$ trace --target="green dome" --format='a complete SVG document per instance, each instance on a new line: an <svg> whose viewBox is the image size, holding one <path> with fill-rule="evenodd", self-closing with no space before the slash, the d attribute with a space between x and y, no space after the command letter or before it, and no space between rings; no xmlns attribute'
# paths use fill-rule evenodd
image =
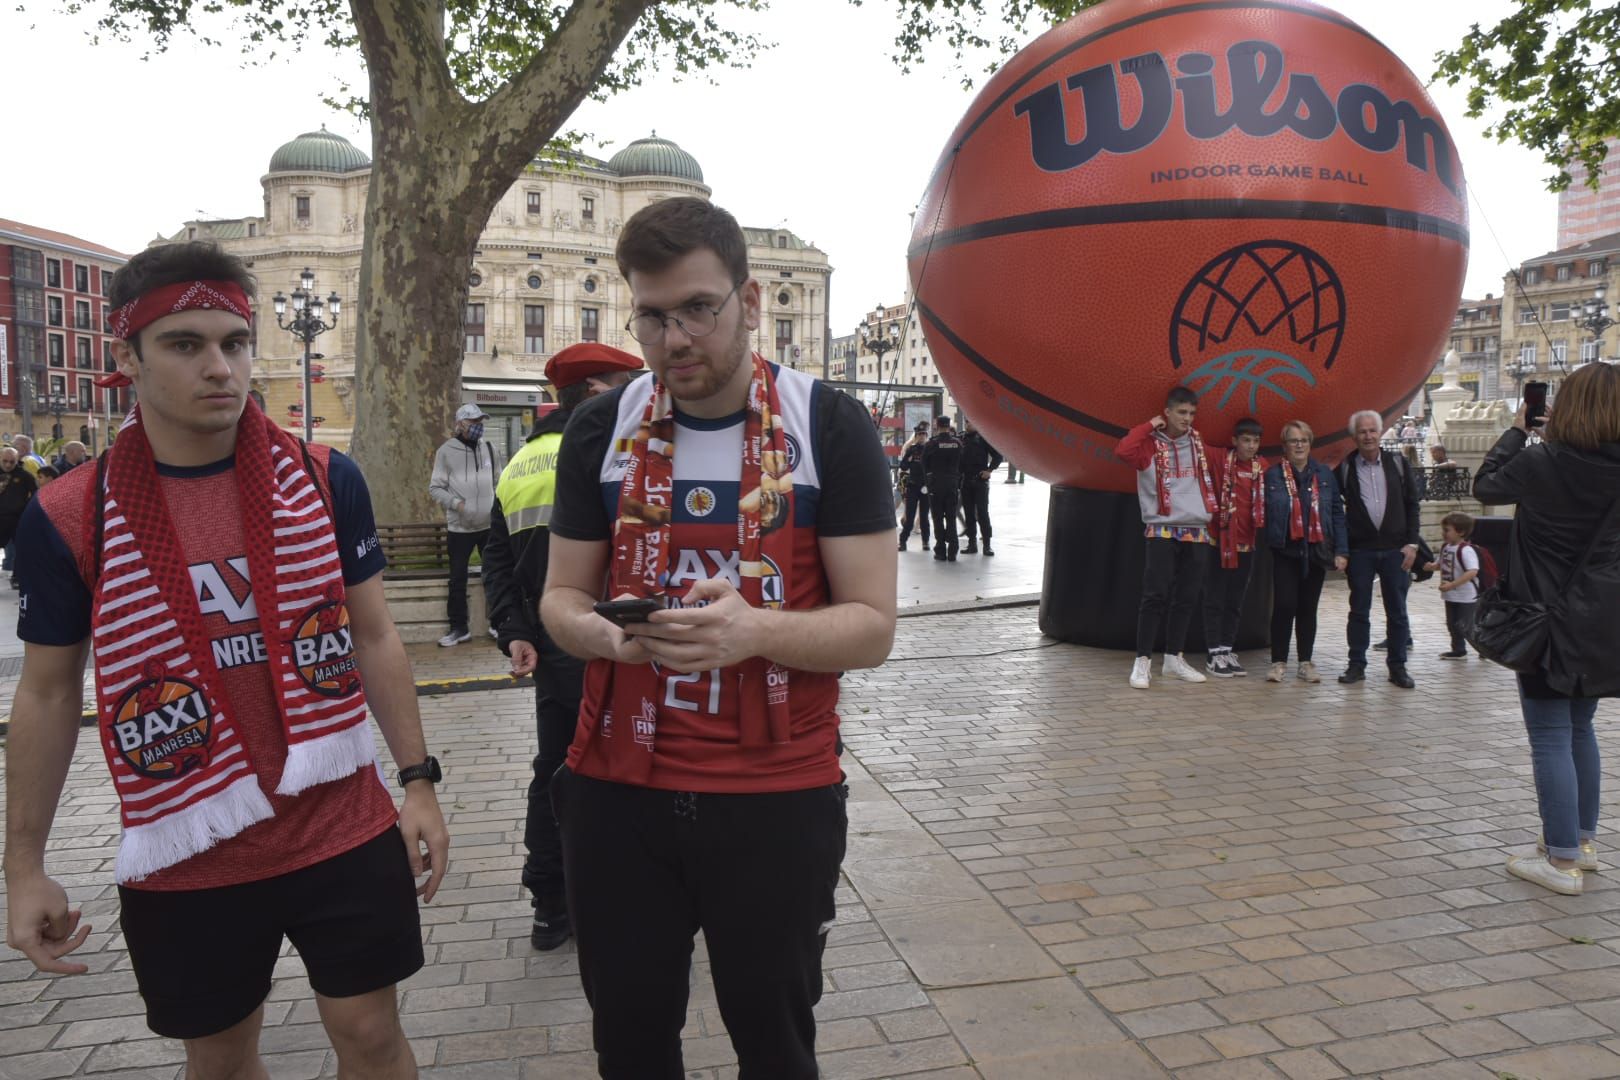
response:
<svg viewBox="0 0 1620 1080"><path fill-rule="evenodd" d="M369 167L371 162L368 156L342 136L327 131L324 126L318 131L305 133L278 148L272 156L269 166L269 172L291 171L346 173Z"/></svg>
<svg viewBox="0 0 1620 1080"><path fill-rule="evenodd" d="M657 137L655 131L651 136L634 141L612 157L607 166L621 176L666 176L703 184L703 173L696 159L671 141Z"/></svg>

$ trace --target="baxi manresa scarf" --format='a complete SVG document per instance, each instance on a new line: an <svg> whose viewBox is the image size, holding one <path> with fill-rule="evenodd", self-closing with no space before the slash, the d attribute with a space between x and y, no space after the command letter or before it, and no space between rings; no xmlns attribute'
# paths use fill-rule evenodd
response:
<svg viewBox="0 0 1620 1080"><path fill-rule="evenodd" d="M92 617L99 734L120 800L123 835L115 869L118 882L135 881L197 854L273 815L217 669L182 547L163 498L152 452L137 406L109 454L104 484L91 485L90 510L101 499L102 538L99 551L87 551L87 579L94 582ZM248 565L268 659L270 689L289 753L273 791L286 796L350 774L376 760L348 623L340 558L329 508L301 443L273 423L250 399L239 422L235 464Z"/></svg>

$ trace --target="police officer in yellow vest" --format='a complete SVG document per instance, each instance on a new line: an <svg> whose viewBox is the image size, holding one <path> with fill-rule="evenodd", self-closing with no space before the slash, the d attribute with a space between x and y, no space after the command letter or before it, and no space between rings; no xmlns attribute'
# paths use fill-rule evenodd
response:
<svg viewBox="0 0 1620 1080"><path fill-rule="evenodd" d="M569 415L585 399L630 381L643 364L628 353L595 343L581 343L557 352L546 365L545 375L557 390L560 408L539 419L526 443L507 464L496 487L489 537L483 553L483 573L492 626L497 629L500 646L511 659L513 676L535 673L538 744L528 795L523 883L530 891L535 910L531 941L535 949L550 950L562 944L571 933L564 890L559 833L550 803L549 780L563 762L575 731L585 663L560 650L545 631L538 615L538 602L545 582L557 459Z"/></svg>

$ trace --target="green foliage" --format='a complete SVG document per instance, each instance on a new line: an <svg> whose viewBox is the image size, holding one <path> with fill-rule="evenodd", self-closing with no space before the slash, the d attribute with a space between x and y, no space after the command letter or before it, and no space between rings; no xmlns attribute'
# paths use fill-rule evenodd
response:
<svg viewBox="0 0 1620 1080"><path fill-rule="evenodd" d="M1567 168L1578 158L1588 169L1588 185L1596 190L1607 139L1620 134L1620 3L1591 0L1520 0L1517 10L1487 30L1475 23L1456 50L1438 54L1436 76L1451 85L1467 83L1468 116L1477 118L1500 108L1485 130L1501 142L1511 138L1541 153L1559 172L1547 182L1550 190L1563 191L1572 180Z"/></svg>
<svg viewBox="0 0 1620 1080"><path fill-rule="evenodd" d="M906 73L923 60L932 44L941 39L959 63L972 54L990 54L985 61L984 73L993 72L1004 58L1023 44L1015 35L1027 31L1032 21L1041 20L1053 24L1071 17L1101 0L1000 0L999 4L978 0L897 0L903 24L894 41L894 59ZM964 70L961 81L965 87L973 84L972 74ZM985 26L988 17L996 20L993 29ZM849 0L858 6L863 0Z"/></svg>

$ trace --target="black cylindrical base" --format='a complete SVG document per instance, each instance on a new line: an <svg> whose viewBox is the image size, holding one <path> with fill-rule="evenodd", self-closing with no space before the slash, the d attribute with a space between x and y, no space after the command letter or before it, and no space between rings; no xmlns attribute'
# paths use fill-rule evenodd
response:
<svg viewBox="0 0 1620 1080"><path fill-rule="evenodd" d="M1138 501L1134 494L1096 491L1053 485L1050 496L1045 569L1038 621L1043 634L1071 643L1102 648L1133 650L1145 557L1145 542ZM1268 644L1272 589L1271 559L1266 548L1258 551L1239 624L1237 649L1259 648ZM1185 652L1191 656L1205 648L1201 596L1186 642ZM1219 562L1211 552L1211 572Z"/></svg>

